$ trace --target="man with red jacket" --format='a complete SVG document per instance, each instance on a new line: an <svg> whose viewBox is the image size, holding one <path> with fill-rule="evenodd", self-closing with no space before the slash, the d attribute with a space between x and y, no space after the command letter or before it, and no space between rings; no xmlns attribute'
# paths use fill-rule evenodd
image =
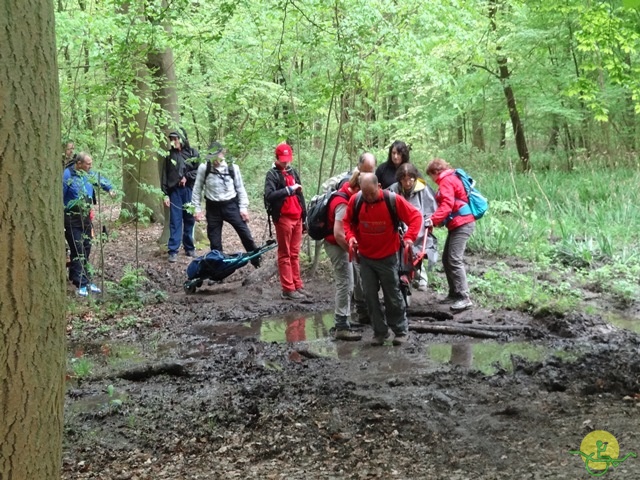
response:
<svg viewBox="0 0 640 480"><path fill-rule="evenodd" d="M394 334L393 345L402 345L406 341L408 330L404 300L400 288L398 271L399 267L398 253L400 249L400 238L395 217L407 225L407 230L403 239L405 247L411 248L422 226L422 214L405 199L390 192L389 204L395 204L395 212L390 211L377 178L374 174L367 173L360 175L360 193L351 197L343 222L346 240L350 250L357 250L360 262L360 268L364 293L374 332L373 346L382 346L389 335L388 330L392 330ZM383 313L377 294L381 285L386 309ZM360 197L362 202L358 212L356 212Z"/></svg>

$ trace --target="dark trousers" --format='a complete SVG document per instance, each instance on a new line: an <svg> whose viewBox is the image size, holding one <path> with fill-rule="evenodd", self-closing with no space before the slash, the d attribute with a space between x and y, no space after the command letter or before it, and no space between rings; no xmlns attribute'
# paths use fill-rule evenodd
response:
<svg viewBox="0 0 640 480"><path fill-rule="evenodd" d="M80 288L89 284L91 277L89 270L89 257L91 250L92 225L88 217L84 217L79 215L65 215L64 225L65 231L65 238L70 250L69 278L76 287Z"/></svg>
<svg viewBox="0 0 640 480"><path fill-rule="evenodd" d="M207 235L210 243L211 250L223 251L222 240L222 229L224 221L228 222L236 231L246 251L248 252L258 249L247 224L241 217L239 207L236 199L223 202L214 202L207 199L206 204Z"/></svg>
<svg viewBox="0 0 640 480"><path fill-rule="evenodd" d="M186 251L195 251L194 238L194 232L195 220L194 216L185 209L185 205L191 202L192 193L192 189L188 187L177 187L169 193L170 203L170 236L168 242L168 250L169 254L174 254L178 252L181 243Z"/></svg>

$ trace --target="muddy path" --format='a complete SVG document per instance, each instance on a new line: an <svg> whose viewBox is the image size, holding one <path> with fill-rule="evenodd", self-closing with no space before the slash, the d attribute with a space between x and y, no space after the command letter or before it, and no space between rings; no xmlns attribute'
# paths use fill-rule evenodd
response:
<svg viewBox="0 0 640 480"><path fill-rule="evenodd" d="M137 243L133 229L125 227L104 248L106 280L120 280L128 264L141 269L148 280L144 287L146 305L141 309L116 309L100 299L75 300L68 319L69 376L65 402L63 479L187 479L250 478L263 479L350 478L451 479L590 478L581 459L567 452L578 449L584 436L595 429L611 432L620 444L620 457L629 452L640 453L640 340L637 304L622 312L609 308L605 294L587 296L601 307L599 314L531 317L514 311L476 309L454 316L434 304L434 292L415 293L408 313L413 327L407 346L368 347L372 332L363 326L361 342L336 342L331 339L333 288L326 266L320 265L318 275L305 281L315 300L299 304L280 299L273 252L266 254L262 268L243 267L223 282L204 286L191 296L182 289L188 259L182 255L177 264L168 264L155 241L160 231L154 227L139 232ZM640 479L640 458L630 458L606 473L605 478ZM225 230L226 251L239 250L233 234ZM462 333L422 333L435 326L452 327ZM470 270L481 271L485 261L471 257ZM610 324L607 312L627 322Z"/></svg>

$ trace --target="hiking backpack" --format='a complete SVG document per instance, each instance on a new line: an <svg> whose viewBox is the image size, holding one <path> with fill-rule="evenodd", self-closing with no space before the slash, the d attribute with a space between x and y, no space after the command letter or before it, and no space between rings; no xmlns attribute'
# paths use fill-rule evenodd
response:
<svg viewBox="0 0 640 480"><path fill-rule="evenodd" d="M227 165L228 169L228 173L227 175L232 179L235 189L235 170L233 162L228 162ZM206 166L204 182L206 185L206 180L209 174L213 173L213 168L212 164L210 160L208 160L206 164ZM217 173L219 174L217 175L225 175L223 174Z"/></svg>
<svg viewBox="0 0 640 480"><path fill-rule="evenodd" d="M343 192L334 190L320 195L315 195L309 202L307 206L307 225L308 235L315 240L321 240L333 233L333 226L329 221L329 206L330 202L336 195L347 200L349 199L348 195Z"/></svg>
<svg viewBox="0 0 640 480"><path fill-rule="evenodd" d="M396 194L387 190L383 190L383 196L384 200L393 222L394 230L398 231L400 227L400 221L397 215L396 204ZM355 202L354 211L352 222L353 225L357 225L359 222L359 217L360 211L364 202L362 197L362 193L358 192Z"/></svg>
<svg viewBox="0 0 640 480"><path fill-rule="evenodd" d="M325 181L320 187L320 191L327 193L339 190L345 183L349 181L353 171L349 171L334 176Z"/></svg>
<svg viewBox="0 0 640 480"><path fill-rule="evenodd" d="M462 182L468 198L468 202L456 212L449 215L449 216L445 222L445 224L455 216L472 214L476 220L481 218L487 211L489 207L488 201L475 187L475 181L462 169L455 169L455 173Z"/></svg>

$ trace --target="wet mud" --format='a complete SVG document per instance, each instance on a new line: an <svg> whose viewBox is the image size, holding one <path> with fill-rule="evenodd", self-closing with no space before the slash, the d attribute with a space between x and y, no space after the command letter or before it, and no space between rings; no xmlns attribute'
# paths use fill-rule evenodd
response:
<svg viewBox="0 0 640 480"><path fill-rule="evenodd" d="M142 310L110 310L101 299L75 300L68 314L68 367L62 478L67 479L368 479L488 479L589 478L583 460L567 452L578 449L583 438L594 429L611 432L620 444L620 454L640 451L640 323L637 304L621 312L609 304L605 294L598 293L599 313L532 317L520 312L476 308L454 316L436 302L434 292L414 292L409 313L411 331L407 345L371 347L371 329L359 325L364 338L357 342L334 341L332 337L333 287L327 267L321 264L315 277L305 279L314 300L296 303L280 299L273 252L265 256L260 270L247 265L220 283L205 284L192 296L183 292L187 256L170 265L155 241L160 231L155 227L140 231L137 243L133 227L123 227L104 247L106 280L119 280L128 265L138 266L149 281L142 287L152 299ZM605 478L640 479L640 459L629 458L606 474ZM225 230L228 252L241 250L232 232ZM443 334L436 327L452 327Z"/></svg>

